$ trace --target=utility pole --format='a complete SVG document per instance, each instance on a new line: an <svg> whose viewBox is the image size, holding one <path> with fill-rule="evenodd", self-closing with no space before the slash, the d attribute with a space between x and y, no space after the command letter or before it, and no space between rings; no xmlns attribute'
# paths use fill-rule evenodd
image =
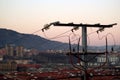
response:
<svg viewBox="0 0 120 80"><path fill-rule="evenodd" d="M83 53L82 58L84 61L86 61L87 48L87 27L82 27L82 51ZM83 74L84 74L83 77L84 79L82 80L87 80L87 71L86 73L87 69L87 64L85 63L87 62L83 62L83 71L84 69Z"/></svg>
<svg viewBox="0 0 120 80"><path fill-rule="evenodd" d="M85 24L79 23L81 24L67 23L61 23L59 21L55 22L45 25L43 29L42 30L43 32L45 28L45 30L49 29L49 28L51 25L56 26L65 26L63 27L68 26L76 28L81 27L82 27L82 46L83 56L82 57L84 61L83 64L83 76L84 74L83 78L84 76L83 80L88 80L87 75L87 70L86 57L87 52L88 54L87 49L87 27L101 28L99 30L99 31L103 31L105 27L106 28L110 28L114 26L115 25L117 25L117 23L107 25L95 24Z"/></svg>

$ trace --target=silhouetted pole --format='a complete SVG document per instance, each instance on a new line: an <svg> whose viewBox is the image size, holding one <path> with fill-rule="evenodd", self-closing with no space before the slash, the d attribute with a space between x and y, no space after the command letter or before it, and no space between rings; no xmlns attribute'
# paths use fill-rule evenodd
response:
<svg viewBox="0 0 120 80"><path fill-rule="evenodd" d="M83 56L82 57L84 61L83 63L84 71L84 76L83 74L84 78L83 76L84 79L82 80L87 80L87 75L86 68L87 70L87 65L85 61L86 61L86 56L85 56L87 53L87 27L82 27L82 46Z"/></svg>
<svg viewBox="0 0 120 80"><path fill-rule="evenodd" d="M65 26L63 27L67 26L71 26L72 28L72 26L78 28L78 27L82 27L82 46L83 56L82 57L84 61L83 64L84 67L83 68L84 72L83 70L84 74L82 75L84 75L82 80L87 80L88 79L87 76L87 69L86 56L85 56L87 53L87 27L93 27L97 28L95 27L99 28L97 27L101 28L97 31L103 31L105 27L106 28L109 28L113 26L113 25L117 25L117 23L107 25L93 24L81 24L83 23L77 24L69 23L65 24L67 23L61 23L59 21L55 22L45 25L43 29L42 30L43 32L45 28L45 30L50 29L48 28L52 25L57 26ZM106 40L106 46L107 44L107 38ZM106 48L107 50L107 45ZM107 52L107 51L106 50L106 52Z"/></svg>
<svg viewBox="0 0 120 80"><path fill-rule="evenodd" d="M82 27L82 51L85 53L87 53L87 27Z"/></svg>

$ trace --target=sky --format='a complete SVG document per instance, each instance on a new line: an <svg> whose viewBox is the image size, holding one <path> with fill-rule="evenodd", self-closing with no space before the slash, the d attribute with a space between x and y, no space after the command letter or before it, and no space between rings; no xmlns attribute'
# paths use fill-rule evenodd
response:
<svg viewBox="0 0 120 80"><path fill-rule="evenodd" d="M110 24L117 23L117 25L112 28L106 29L98 35L101 37L110 33L110 34L108 37L108 41L110 45L111 45L115 44L120 45L120 21L120 0L0 0L0 28L5 28L15 30L18 32L22 33L26 33L31 34L34 32L43 28L45 24L57 21L59 21L62 23L68 23L72 22L74 23L93 24L99 23L102 24ZM41 31L35 33L33 34L38 35L49 39L55 36L65 32L71 29L73 27L59 27L51 26L49 30L45 31L44 33ZM88 41L88 45L104 45L105 43L105 39L99 40L97 32L88 36L89 37ZM62 37L60 38L54 39L52 40L64 42L68 42L68 37ZM76 38L77 36L73 35L76 34L77 34L81 35L81 28L73 33L72 39ZM96 31L99 28L88 28L88 34ZM70 33L71 32L64 34L65 35L69 35ZM78 42L76 41L77 42L72 42L74 43ZM113 38L114 36L114 40Z"/></svg>

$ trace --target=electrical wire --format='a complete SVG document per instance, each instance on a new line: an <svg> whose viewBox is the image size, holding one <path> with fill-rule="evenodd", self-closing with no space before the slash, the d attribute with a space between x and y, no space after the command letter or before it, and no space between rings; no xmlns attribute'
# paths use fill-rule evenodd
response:
<svg viewBox="0 0 120 80"><path fill-rule="evenodd" d="M48 39L57 39L57 38L61 38L61 37L68 37L74 33L70 33L69 35L63 35L64 34L70 31L70 30L63 33L62 33L56 36ZM51 48L57 48L61 46L62 47L63 44L57 45ZM46 43L42 43L42 45L41 46L45 46L45 44L47 45L49 42ZM45 37L47 38L46 34L43 33ZM74 40L71 42L76 41L78 39ZM63 35L63 36L62 36Z"/></svg>
<svg viewBox="0 0 120 80"><path fill-rule="evenodd" d="M75 65L74 66L73 60L71 54L72 56L72 51L70 38L69 36L69 49L70 51L69 52L70 62L74 68L76 68L81 70L83 69L79 67Z"/></svg>
<svg viewBox="0 0 120 80"><path fill-rule="evenodd" d="M99 68L100 68L106 65L108 59L107 54L108 53L105 53L106 59L105 63L103 63L103 65L96 67L95 66L92 70ZM109 34L113 36L112 37L114 36L110 33L109 33L105 36L106 38ZM72 60L70 60L72 65L75 67L76 67L72 62ZM97 55L92 58L90 59L94 59ZM95 33L96 32L93 32L88 35ZM114 37L113 40L115 43ZM71 50L71 49L70 48L70 50ZM71 51L70 52L71 54ZM70 57L70 59L71 59L71 58Z"/></svg>
<svg viewBox="0 0 120 80"><path fill-rule="evenodd" d="M112 33L108 33L105 35L101 37L100 36L98 32L98 39L101 40L105 37L109 36L110 34L113 40L113 44L115 48L116 45L116 42L113 34Z"/></svg>
<svg viewBox="0 0 120 80"><path fill-rule="evenodd" d="M90 45L90 39L88 35L87 36L87 45Z"/></svg>
<svg viewBox="0 0 120 80"><path fill-rule="evenodd" d="M30 37L30 36L25 37L27 36L22 36L22 37L15 40L8 43L6 44L12 44L21 40L22 39ZM42 30L40 29L36 31L30 34L32 34L36 33Z"/></svg>
<svg viewBox="0 0 120 80"><path fill-rule="evenodd" d="M81 37L79 37L77 48L77 54L78 52L79 54L80 46L79 48L80 44L80 41ZM78 54L78 59L79 57L78 62L80 65L80 55Z"/></svg>
<svg viewBox="0 0 120 80"><path fill-rule="evenodd" d="M72 53L71 42L69 37L69 47L70 51L69 54L70 58L70 62L73 66L74 67L80 69L81 69L81 68L75 65L74 65L72 57L71 58ZM113 39L114 45L116 44L114 36L110 33L107 34L101 38L100 37L98 32L98 36L99 40L102 40L103 38L109 36L107 35L111 35ZM99 68L102 68L104 65L105 67L105 65L107 62L108 57L107 56L108 53L105 53L106 61L101 65L97 67L94 67L92 70ZM90 44L90 40L88 35L90 35L97 32L96 30L95 32L89 33L87 36L89 40L89 44ZM59 38L57 37L61 35L56 35L58 36L53 37L53 39L55 38ZM94 59L97 55L96 55L92 58L90 59ZM79 45L77 51L79 52ZM80 61L80 59L78 58L79 63ZM76 38L75 42L77 40ZM52 39L52 38L51 37L51 39ZM78 57L79 57L79 56L78 55Z"/></svg>
<svg viewBox="0 0 120 80"><path fill-rule="evenodd" d="M70 55L70 61L73 66L74 67L79 69L82 69L79 67L74 65L74 64L71 56L71 47L70 47L70 52L69 55ZM111 35L113 39L115 45L115 39L114 38L114 36L111 33L108 33L106 36L104 36L101 38L99 37L99 39L103 39L104 37L107 37L108 35ZM65 34L65 33L67 33L67 32L65 32L61 34L56 36L49 39L60 38L61 35ZM100 68L106 65L105 64L107 63L107 57L106 57L106 62L103 65L96 67L93 70L96 68ZM87 34L87 36L89 40L89 44L90 44L90 40L88 35L90 35L96 33L96 31L94 32ZM94 59L97 55L90 59ZM80 62L80 59L78 58L78 62ZM76 50L79 51L79 48ZM75 41L78 39L75 39ZM69 31L68 31L69 32ZM98 35L99 36L99 35ZM73 41L74 41L74 40ZM79 47L79 46L78 46ZM106 55L106 54L105 54ZM79 56L78 56L79 57Z"/></svg>
<svg viewBox="0 0 120 80"><path fill-rule="evenodd" d="M66 31L66 32L60 34L50 39L54 39L64 37L68 37L68 35L63 35L62 37L62 34L64 34L70 31ZM44 40L41 44L40 42L41 46L45 46L45 43L47 45L49 43L48 40ZM47 38L47 35L42 31L45 37ZM37 30L36 32L38 32ZM42 30L42 29L41 28L41 30ZM61 35L61 36L60 37L60 35Z"/></svg>
<svg viewBox="0 0 120 80"><path fill-rule="evenodd" d="M82 69L74 65L73 60L71 56L71 54L69 54L70 56L70 62L75 68L80 69ZM64 36L60 36L59 38L62 37L69 37L71 34L68 36L69 35ZM70 50L71 53L71 46L69 46ZM58 38L58 37L57 36L57 38Z"/></svg>
<svg viewBox="0 0 120 80"><path fill-rule="evenodd" d="M90 40L89 35L91 35L97 32L98 31L95 31L87 34L88 41L88 45L90 45Z"/></svg>
<svg viewBox="0 0 120 80"><path fill-rule="evenodd" d="M50 40L53 39L59 38L59 36L60 36L67 33L71 31L72 30L67 30L69 31L64 32L53 37L48 38L50 37L46 37L48 36L44 33L46 32L43 32L44 36L48 39Z"/></svg>
<svg viewBox="0 0 120 80"><path fill-rule="evenodd" d="M107 64L108 58L108 52L106 50L105 55L105 59L106 61L101 65L93 68L89 71L94 71L96 69L101 68ZM107 36L104 37L107 38ZM107 45L107 44L106 43L106 45Z"/></svg>
<svg viewBox="0 0 120 80"><path fill-rule="evenodd" d="M106 60L102 65L95 67L90 70L90 72L96 70L94 69L98 69L101 68L107 64L108 57L107 56L108 53L105 53L105 59L106 57L105 61Z"/></svg>
<svg viewBox="0 0 120 80"><path fill-rule="evenodd" d="M82 69L78 67L73 64L73 60L70 54L69 54L70 55L70 62L75 68ZM74 33L69 34L69 36L68 35L64 37L69 37L70 40L70 37L69 37L70 35ZM69 46L70 52L71 52L71 46ZM75 34L74 34L75 35Z"/></svg>
<svg viewBox="0 0 120 80"><path fill-rule="evenodd" d="M52 46L53 49L61 47L65 46L64 45L65 44L58 44L54 46ZM49 42L45 42L47 43L42 43L41 46L45 46L48 45ZM68 37L68 35L65 35L57 37L58 38L64 37ZM63 46L62 46L62 45L63 45Z"/></svg>
<svg viewBox="0 0 120 80"><path fill-rule="evenodd" d="M53 49L56 48L63 47L64 45L65 44L60 44L52 47ZM68 35L62 36L56 38L65 37L69 38L69 36L73 35L71 34L75 35L72 33L71 33ZM70 42L73 42L79 39L80 38L75 38L77 39L74 39ZM76 34L76 36L80 36L78 35ZM62 45L63 45L63 46L62 47Z"/></svg>
<svg viewBox="0 0 120 80"><path fill-rule="evenodd" d="M99 41L100 40L104 39L103 38L108 36L111 35L114 43L114 47L116 44L115 39L112 33L108 33L100 38L99 33L98 34ZM93 32L92 32L87 35L90 35L96 33L97 31ZM97 58L97 55L92 58L87 61L92 60L93 60L96 56Z"/></svg>
<svg viewBox="0 0 120 80"><path fill-rule="evenodd" d="M70 32L68 31L66 32L65 32L52 38L50 39L59 38L61 38L57 36L59 36L68 32ZM109 32L105 37L109 35L108 34L110 34L113 38L114 44L115 42L114 36L110 33ZM70 56L70 60L73 66L76 67L75 64L74 66L71 58ZM97 31L90 33L88 34L90 35L96 32ZM105 63L101 66L97 67L98 68L103 66L107 63ZM101 38L99 36L99 39L102 39L104 36ZM97 55L94 57L93 57L94 59ZM77 40L77 39L76 38L76 40ZM78 68L78 67L77 66L77 68Z"/></svg>
<svg viewBox="0 0 120 80"><path fill-rule="evenodd" d="M97 32L97 31L93 32L92 32L87 35L90 35ZM74 41L78 40L76 39L74 40L72 41ZM109 34L110 34L110 33L109 32Z"/></svg>
<svg viewBox="0 0 120 80"><path fill-rule="evenodd" d="M69 37L66 35L64 36L58 36L55 38L65 37L65 36ZM87 35L90 35L96 33L96 31L94 32L92 32ZM59 47L64 44L60 44L62 45L57 45L53 48ZM79 39L74 39L76 40L70 41L73 42L77 40ZM48 43L44 43L41 45L46 44ZM90 44L90 40L89 38L89 42Z"/></svg>
<svg viewBox="0 0 120 80"><path fill-rule="evenodd" d="M58 35L54 37L48 38L50 37L46 37L48 36L44 33L46 32L43 32L44 36L48 39L55 39L63 37L67 36L65 37L67 37L71 35L72 33L74 36L78 36L80 35L76 34L72 31L73 32L68 35L62 36L60 36L67 33L73 29L69 30ZM63 44L59 45L58 45L52 48L56 48L62 46ZM73 42L79 39L79 38L75 39L70 42ZM96 32L97 31L93 32L92 32L87 35L90 35ZM90 45L90 40L88 36L89 43ZM42 43L42 45L44 44L48 44L46 43Z"/></svg>

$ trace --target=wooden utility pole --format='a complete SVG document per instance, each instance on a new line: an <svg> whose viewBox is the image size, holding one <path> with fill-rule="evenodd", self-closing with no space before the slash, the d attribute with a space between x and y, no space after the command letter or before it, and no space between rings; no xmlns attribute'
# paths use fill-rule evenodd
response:
<svg viewBox="0 0 120 80"><path fill-rule="evenodd" d="M79 28L77 27L82 27L82 50L83 54L82 59L84 60L83 65L83 71L84 77L83 75L83 80L87 80L88 79L87 76L87 69L86 56L87 52L88 54L87 49L87 27L101 28L99 30L99 31L103 31L105 27L106 28L110 28L114 26L115 25L117 25L117 23L107 25L95 24L85 24L79 23L81 24L67 23L61 23L58 21L59 22L55 22L48 24L45 26L44 27L42 30L47 29L52 25L55 26L63 26L63 27L67 26L74 27Z"/></svg>

